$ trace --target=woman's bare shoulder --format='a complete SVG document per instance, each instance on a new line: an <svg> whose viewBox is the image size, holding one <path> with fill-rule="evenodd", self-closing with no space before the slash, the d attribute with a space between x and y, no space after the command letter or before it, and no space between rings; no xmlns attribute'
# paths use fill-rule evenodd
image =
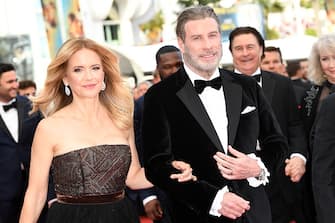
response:
<svg viewBox="0 0 335 223"><path fill-rule="evenodd" d="M57 131L62 124L63 126L65 122L66 123L65 117L60 113L54 113L54 114L45 118L41 120L38 126L38 130L41 131L49 133L55 131Z"/></svg>

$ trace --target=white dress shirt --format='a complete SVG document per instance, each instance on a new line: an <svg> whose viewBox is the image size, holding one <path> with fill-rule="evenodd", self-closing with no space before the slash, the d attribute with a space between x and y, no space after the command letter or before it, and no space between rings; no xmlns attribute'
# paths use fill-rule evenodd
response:
<svg viewBox="0 0 335 223"><path fill-rule="evenodd" d="M218 136L226 154L227 154L228 140L228 120L226 110L226 106L224 92L222 87L218 90L211 87L206 87L202 93L199 96L215 129ZM229 192L228 187L226 186L219 190L214 199L209 213L214 216L220 216L222 215L218 212L221 208L221 202L223 198L224 193ZM207 80L193 72L186 64L184 64L185 70L189 77L193 85L195 80ZM247 178L250 186L255 187L268 182L267 177L265 182L257 180L255 177ZM270 175L261 160L253 154L248 154L253 158L257 159L258 163L263 170L265 168L268 177ZM210 79L210 80L220 76L218 68L213 74Z"/></svg>
<svg viewBox="0 0 335 223"><path fill-rule="evenodd" d="M0 102L0 114L9 131L16 142L18 142L18 113L17 109L14 108L10 109L6 112L4 111L3 106L4 105L10 104L17 99L13 98L10 102L6 103Z"/></svg>

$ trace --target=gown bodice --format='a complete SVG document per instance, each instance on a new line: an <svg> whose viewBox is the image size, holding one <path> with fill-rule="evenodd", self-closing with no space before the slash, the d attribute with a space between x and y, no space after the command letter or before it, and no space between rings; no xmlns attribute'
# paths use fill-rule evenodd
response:
<svg viewBox="0 0 335 223"><path fill-rule="evenodd" d="M74 197L91 196L96 196L119 193L125 189L125 183L127 174L130 166L131 158L130 147L127 145L97 145L76 150L63 154L54 157L52 163L52 172L55 190L56 194Z"/></svg>

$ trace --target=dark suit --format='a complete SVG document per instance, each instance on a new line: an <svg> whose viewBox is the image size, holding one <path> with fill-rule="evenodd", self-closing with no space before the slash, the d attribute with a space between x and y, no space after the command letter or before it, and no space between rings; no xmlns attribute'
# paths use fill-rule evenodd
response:
<svg viewBox="0 0 335 223"><path fill-rule="evenodd" d="M305 135L303 125L294 90L291 80L281 75L266 71L261 71L262 77L262 88L266 97L272 108L278 121L284 136L286 136L289 146L289 150L286 158L289 158L292 153L299 153L308 159L307 144L307 139ZM288 223L291 218L292 211L296 206L300 206L300 209L293 211L299 216L295 216L299 222L306 222L302 214L302 195L301 188L305 184L301 183L293 183L285 174L285 163L282 163L282 167L276 177L274 173L270 179L270 184L266 187L269 197L271 205L273 218L273 222L279 222Z"/></svg>
<svg viewBox="0 0 335 223"><path fill-rule="evenodd" d="M16 101L17 101L18 123L18 143L14 140L1 116L0 119L0 222L13 223L18 222L18 217L20 213L29 172L29 168L31 148L33 136L37 125L41 119L41 115L38 113L31 115L28 114L31 109L31 102L25 97L17 96Z"/></svg>
<svg viewBox="0 0 335 223"><path fill-rule="evenodd" d="M139 215L144 215L146 214L144 210L143 204L143 200L151 196L156 196L161 206L163 212L163 216L161 220L153 221L156 223L171 223L172 221L169 213L170 208L169 201L165 194L159 188L155 187L145 189L133 190L129 188L126 189L126 193L128 197L132 200L135 205ZM143 152L144 154L142 143L141 131L143 111L144 100L144 96L142 96L136 100L135 99L134 106L134 122L135 142L138 155L141 166L143 166Z"/></svg>
<svg viewBox="0 0 335 223"><path fill-rule="evenodd" d="M171 199L176 223L187 222L197 223L212 222L234 222L267 223L271 222L270 208L266 194L263 186L251 187L246 180L239 180L231 181L222 177L213 156L218 151L223 151L222 145L203 105L183 67L175 74L151 87L145 95L143 121L143 144L145 148L145 168L148 179L168 193ZM249 77L236 74L229 71L220 69L226 104L228 124L228 143L245 154L255 153L257 137L263 146L264 164L271 164L280 157L287 146L270 107L266 101L260 88L254 80ZM209 210L218 191L227 185L230 190L251 202L251 209L236 221L222 217L218 218L209 215ZM170 174L176 171L171 165L171 160L182 160L190 164L193 169L193 173L198 177L198 181L193 182L180 183L170 179ZM249 113L241 115L241 112L248 106L254 106L256 109Z"/></svg>
<svg viewBox="0 0 335 223"><path fill-rule="evenodd" d="M315 131L314 140L310 142L313 148L312 171L312 181L314 197L318 223L322 223L335 222L335 165L334 167L335 159L335 94L331 94L322 101L315 124Z"/></svg>

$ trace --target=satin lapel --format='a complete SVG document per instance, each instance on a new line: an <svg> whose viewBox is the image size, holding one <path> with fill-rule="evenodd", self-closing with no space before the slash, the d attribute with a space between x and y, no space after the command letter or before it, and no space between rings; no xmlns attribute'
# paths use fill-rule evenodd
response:
<svg viewBox="0 0 335 223"><path fill-rule="evenodd" d="M25 109L24 111L26 105L23 103L27 103L20 100L17 100L17 104L18 118L18 142L19 142L22 136L22 130L23 122L25 113Z"/></svg>
<svg viewBox="0 0 335 223"><path fill-rule="evenodd" d="M177 95L183 103L203 129L205 131L209 138L213 143L220 151L224 152L223 148L220 142L213 125L212 124L205 109L192 84L190 80L188 79L187 79L184 85L177 93Z"/></svg>
<svg viewBox="0 0 335 223"><path fill-rule="evenodd" d="M234 143L240 117L241 106L242 100L242 89L239 85L234 83L232 78L228 75L225 75L222 71L221 74L222 79L223 83L223 86L225 98L226 106L226 110L228 121L228 142L230 145Z"/></svg>
<svg viewBox="0 0 335 223"><path fill-rule="evenodd" d="M268 100L269 104L272 104L272 100L275 87L275 80L273 80L270 76L270 75L263 71L262 72L262 88L266 97Z"/></svg>
<svg viewBox="0 0 335 223"><path fill-rule="evenodd" d="M0 117L0 127L8 136L14 140L10 132L9 131L9 130L6 125L1 115Z"/></svg>

